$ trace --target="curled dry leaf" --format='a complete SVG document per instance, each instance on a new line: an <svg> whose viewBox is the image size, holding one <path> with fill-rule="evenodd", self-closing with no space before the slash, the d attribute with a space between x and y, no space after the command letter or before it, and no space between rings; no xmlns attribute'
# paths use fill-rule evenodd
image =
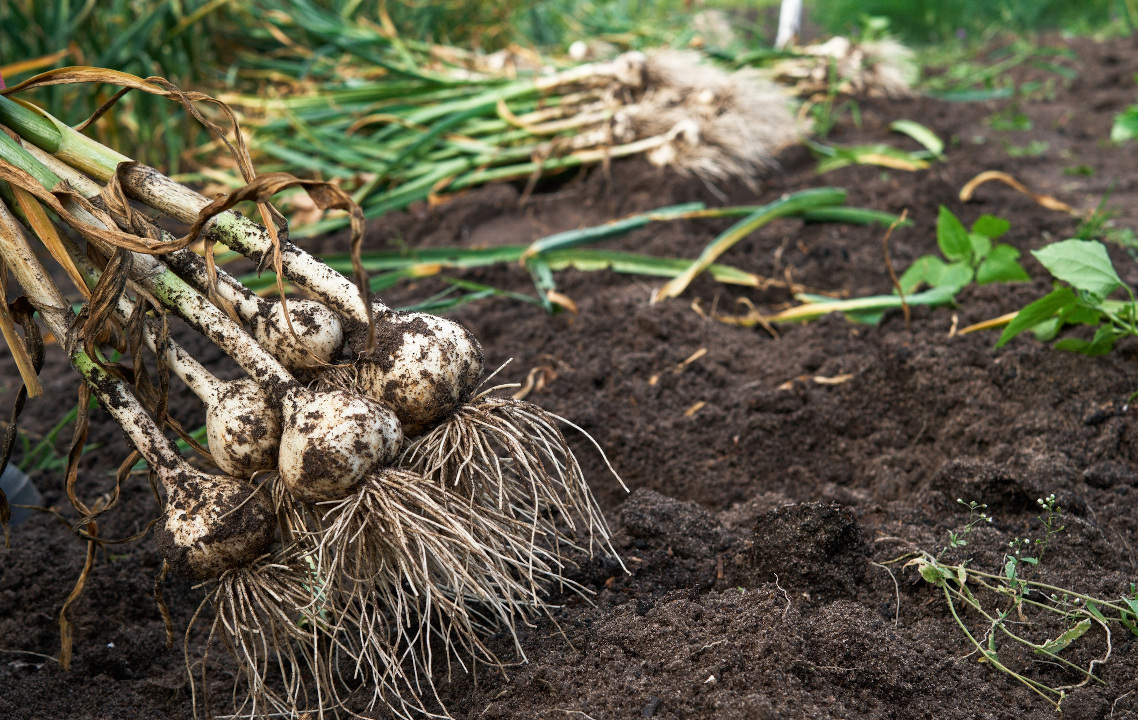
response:
<svg viewBox="0 0 1140 720"><path fill-rule="evenodd" d="M961 201L966 202L970 200L977 187L989 181L998 181L1010 186L1029 197L1042 206L1048 209L1064 212L1075 216L1079 212L1071 206L1051 196L1034 192L1007 173L999 171L986 171L976 176L963 186L959 195Z"/></svg>

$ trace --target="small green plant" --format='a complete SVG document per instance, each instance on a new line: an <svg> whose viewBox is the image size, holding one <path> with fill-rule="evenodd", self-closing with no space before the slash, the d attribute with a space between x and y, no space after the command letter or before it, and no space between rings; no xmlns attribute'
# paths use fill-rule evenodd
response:
<svg viewBox="0 0 1140 720"><path fill-rule="evenodd" d="M989 506L972 501L967 502L959 498L957 502L967 508L971 512L968 522L956 532L952 530L948 531L949 539L948 545L943 548L938 557L939 561L949 551L968 546L968 537L972 532L974 527L983 522L992 523L992 516L987 516L983 511Z"/></svg>
<svg viewBox="0 0 1140 720"><path fill-rule="evenodd" d="M1120 144L1132 140L1136 140L1138 136L1138 125L1140 125L1140 121L1138 121L1138 110L1136 104L1132 104L1123 111L1115 116L1113 126L1110 133L1110 139L1113 143Z"/></svg>
<svg viewBox="0 0 1140 720"><path fill-rule="evenodd" d="M946 206L940 206L936 234L939 247L946 260L930 255L920 257L899 277L899 285L904 293L911 293L924 284L934 288L952 288L955 293L973 281L981 283L1028 281L1029 276L1018 262L1020 251L1008 244L993 242L1008 232L1010 224L1007 220L986 214L979 217L968 231Z"/></svg>
<svg viewBox="0 0 1140 720"><path fill-rule="evenodd" d="M834 127L840 120L845 112L849 112L856 128L862 128L861 110L853 98L839 103L839 77L836 59L830 59L828 65L828 88L824 98L811 104L808 112L812 120L812 126L816 135L822 140L826 138Z"/></svg>
<svg viewBox="0 0 1140 720"><path fill-rule="evenodd" d="M1100 242L1068 239L1031 252L1059 282L1051 293L1021 309L1005 328L997 344L999 348L1021 333L1031 329L1042 342L1052 341L1064 327L1071 325L1087 325L1097 328L1091 341L1070 336L1054 342L1054 348L1090 355L1102 355L1110 352L1118 339L1137 335L1137 300L1116 272L1104 245ZM1127 293L1129 300L1109 300L1108 296L1121 287Z"/></svg>
<svg viewBox="0 0 1140 720"><path fill-rule="evenodd" d="M1120 214L1120 209L1107 207L1107 201L1112 190L1111 186L1101 200L1096 209L1091 212L1087 216L1074 231L1074 238L1081 240L1100 240L1106 243L1119 245L1129 250L1131 255L1135 258L1137 247L1137 240L1135 232L1129 227L1118 228L1114 226L1114 218Z"/></svg>
<svg viewBox="0 0 1140 720"><path fill-rule="evenodd" d="M984 120L993 130L1005 132L1016 131L1027 131L1033 129L1033 122L1025 113L1021 112L1015 102L1007 108L988 117Z"/></svg>
<svg viewBox="0 0 1140 720"><path fill-rule="evenodd" d="M1044 512L1038 518L1045 530L1045 534L1035 540L1015 538L1009 542L1011 552L1005 555L1003 570L1007 585L1014 594L1015 604L1019 604L1028 588L1027 579L1040 564L1049 541L1053 536L1064 530L1064 526L1059 524L1061 513L1057 506L1055 494L1050 494L1046 499L1038 499L1038 504ZM1019 569L1024 565L1029 565L1029 570L1023 575L1019 574Z"/></svg>
<svg viewBox="0 0 1140 720"><path fill-rule="evenodd" d="M1117 600L1105 600L1034 580L1033 576L1040 566L1051 539L1064 530L1055 494L1038 500L1043 534L1034 539L1016 538L1011 541L1000 573L990 573L969 567L969 559L953 564L944 560L947 554L967 547L972 530L981 523L992 523L993 517L985 514L986 505L958 500L970 513L967 523L956 531L949 531L949 543L936 556L924 551L903 556L894 563L908 558L907 567L915 566L924 580L941 590L955 622L984 661L1015 679L1051 704L1058 712L1067 692L1090 682L1104 683L1093 672L1096 666L1107 662L1111 654L1113 626L1119 625L1136 635L1137 596L1136 585L1131 583L1128 594ZM1078 685L1052 686L1027 676L1007 665L1000 653L1010 642L1026 648L1050 662L1077 672L1083 679ZM1106 653L1083 667L1060 655L1095 626L1099 626L1108 640ZM1054 630L1036 643L1027 637L1030 627ZM979 629L971 629L970 616L965 609L983 621ZM984 604L977 592L996 596L996 603L987 598Z"/></svg>
<svg viewBox="0 0 1140 720"><path fill-rule="evenodd" d="M834 97L830 96L811 105L809 114L812 119L812 126L816 135L821 139L826 138L834 127L842 118L845 113L849 113L855 127L860 130L862 126L862 118L860 108L854 100L847 100L837 104Z"/></svg>
<svg viewBox="0 0 1140 720"><path fill-rule="evenodd" d="M1012 158L1035 157L1039 157L1045 154L1050 148L1050 143L1043 141L1032 141L1024 146L1020 146L1009 144L1005 148L1008 155Z"/></svg>
<svg viewBox="0 0 1140 720"><path fill-rule="evenodd" d="M911 120L896 120L890 124L889 129L910 137L922 146L922 150L906 151L883 143L853 146L829 145L808 139L803 142L820 159L816 172L821 175L850 165L872 165L908 171L915 171L928 168L932 160L945 161L945 145L941 138L927 127Z"/></svg>

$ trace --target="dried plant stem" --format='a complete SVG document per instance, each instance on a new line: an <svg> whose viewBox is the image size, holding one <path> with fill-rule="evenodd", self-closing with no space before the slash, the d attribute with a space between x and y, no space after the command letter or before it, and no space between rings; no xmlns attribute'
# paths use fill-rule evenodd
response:
<svg viewBox="0 0 1140 720"><path fill-rule="evenodd" d="M259 343L285 364L293 368L324 365L339 349L335 338L340 338L340 322L329 310L314 316L315 309L309 304L305 339L299 338L288 310L275 317L282 317L284 327L276 326L266 328L274 314L274 303L256 295L235 278L206 260L187 247L164 255L165 263L174 273L236 320L252 323L263 330L262 334L254 333ZM90 200L100 199L104 189L82 173L42 150L25 142L22 147L34 158ZM164 230L159 230L163 244L173 244L177 241ZM123 230L130 230L130 224L124 216L116 216L116 220Z"/></svg>
<svg viewBox="0 0 1140 720"><path fill-rule="evenodd" d="M24 140L22 145L27 152L49 170L89 200L94 200L100 197L103 187L79 170L67 164L55 156ZM218 292L225 301L235 306L239 315L246 321L257 312L265 301L249 290L235 278L219 268L215 268ZM200 292L206 293L210 287L209 272L206 263L198 254L187 247L164 255L167 265ZM169 242L174 239L165 231L161 231L163 242Z"/></svg>
<svg viewBox="0 0 1140 720"><path fill-rule="evenodd" d="M26 139L65 163L101 181L108 182L115 176L130 196L172 218L191 225L197 221L199 214L211 201L192 190L171 180L152 168L139 164L65 125L38 108L17 103L6 98L0 98L0 119L22 131ZM361 291L352 281L282 238L279 243L284 272L292 282L310 291L343 316L365 324L370 323L370 308L361 296ZM274 243L273 232L235 212L227 211L212 217L202 229L208 240L220 242L261 263L273 256ZM45 187L52 187L55 183L45 183Z"/></svg>
<svg viewBox="0 0 1140 720"><path fill-rule="evenodd" d="M883 248L884 260L893 285L900 299L904 315L905 327L909 332L911 318L910 309L905 300L905 294L900 284L890 259L889 244L889 240L894 230L900 225L906 221L908 209L904 209L898 218L889 226L884 235L883 240Z"/></svg>
<svg viewBox="0 0 1140 720"><path fill-rule="evenodd" d="M185 461L121 380L112 376L82 350L76 349L71 356L72 363L88 381L102 404L126 432L135 445L153 467L172 471L185 466ZM71 315L70 305L66 303L35 255L22 230L6 206L0 203L0 255L16 277L50 331L61 340L67 338Z"/></svg>
<svg viewBox="0 0 1140 720"><path fill-rule="evenodd" d="M285 392L297 386L296 382L268 351L262 348L237 324L204 296L172 272L153 256L131 252L131 274L139 284L198 331L219 346L250 374L272 397L279 399ZM46 190L59 184L60 179L21 146L10 148L9 158L20 162ZM87 225L100 230L111 230L105 222L85 212ZM113 248L100 246L109 256ZM89 241L101 245L98 240L89 237ZM9 138L2 136L0 143Z"/></svg>
<svg viewBox="0 0 1140 720"><path fill-rule="evenodd" d="M167 367L171 370L200 398L208 405L216 404L218 396L222 388L222 382L214 376L188 352L173 340L167 339L164 352ZM64 240L62 246L80 274L85 287L94 289L102 275L70 240ZM121 294L117 300L115 314L117 321L124 325L127 324L135 311L135 303ZM147 324L143 338L151 352L158 352L159 333Z"/></svg>

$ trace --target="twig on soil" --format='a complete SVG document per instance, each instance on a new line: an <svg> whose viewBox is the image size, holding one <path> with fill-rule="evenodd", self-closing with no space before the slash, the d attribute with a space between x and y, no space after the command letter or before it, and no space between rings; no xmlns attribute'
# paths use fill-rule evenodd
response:
<svg viewBox="0 0 1140 720"><path fill-rule="evenodd" d="M551 709L557 712L561 712L572 715L576 714L580 715L588 720L595 720L591 716L582 711L578 710L572 710L557 708L553 708Z"/></svg>
<svg viewBox="0 0 1140 720"><path fill-rule="evenodd" d="M871 564L881 568L888 572L895 586L896 600L895 625L896 629L898 627L901 602L900 592L898 582L890 568L877 562L872 561Z"/></svg>
<svg viewBox="0 0 1140 720"><path fill-rule="evenodd" d="M19 650L0 649L0 653L19 654L35 656L59 663L59 659L52 656L36 652Z"/></svg>
<svg viewBox="0 0 1140 720"><path fill-rule="evenodd" d="M791 607L791 603L790 598L786 590L780 586L779 581L778 575L774 574L776 587L782 592L784 596L786 601L786 605L782 614L781 617L786 617L787 613Z"/></svg>
<svg viewBox="0 0 1140 720"><path fill-rule="evenodd" d="M1111 718L1115 712L1115 708L1119 700L1123 699L1137 692L1136 690L1132 690L1122 695L1115 699L1109 713L1109 718Z"/></svg>
<svg viewBox="0 0 1140 720"><path fill-rule="evenodd" d="M894 287L899 296L904 315L905 327L909 333L910 328L910 311L905 298L905 295L892 265L889 253L889 239L895 228L907 220L908 209L904 209L900 216L889 226L883 237L883 248L885 263L892 281Z"/></svg>

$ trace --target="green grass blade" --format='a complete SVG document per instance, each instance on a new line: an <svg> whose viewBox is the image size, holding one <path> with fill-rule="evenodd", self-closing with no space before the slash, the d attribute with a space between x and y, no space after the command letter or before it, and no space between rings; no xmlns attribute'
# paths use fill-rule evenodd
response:
<svg viewBox="0 0 1140 720"><path fill-rule="evenodd" d="M908 120L897 120L888 125L891 130L905 134L913 139L921 145L935 157L942 158L944 149L944 143L935 133L928 128L916 122Z"/></svg>
<svg viewBox="0 0 1140 720"><path fill-rule="evenodd" d="M837 300L831 297L808 294L797 294L796 298L804 304L765 318L769 323L799 322L816 319L833 312L841 312L845 314L860 313L870 313L901 308L904 300L908 306L927 305L933 306L951 304L954 300L954 291L949 288L934 288L923 292L906 296L902 299L897 295L872 296L845 300Z"/></svg>
<svg viewBox="0 0 1140 720"><path fill-rule="evenodd" d="M561 270L572 268L582 271L596 271L608 269L618 273L663 277L676 277L687 269L692 261L681 258L663 258L637 253L605 250L574 248L547 252L542 256L552 270ZM713 263L707 270L714 279L722 283L757 287L761 283L758 276L731 266Z"/></svg>
<svg viewBox="0 0 1140 720"><path fill-rule="evenodd" d="M776 219L817 207L842 204L846 198L846 191L835 188L815 188L787 195L758 209L714 239L684 273L664 285L655 295L654 300L678 296L692 281L721 255L750 233Z"/></svg>
<svg viewBox="0 0 1140 720"><path fill-rule="evenodd" d="M535 241L526 250L522 256L528 257L558 249L569 248L592 243L629 232L652 222L670 220L684 217L693 212L705 209L703 203L687 203L662 208L644 213L637 214L596 226L557 233Z"/></svg>
<svg viewBox="0 0 1140 720"><path fill-rule="evenodd" d="M868 208L863 208L843 206L807 209L799 215L807 222L828 223L836 222L857 225L868 225L877 224L888 227L899 219L898 215ZM903 220L898 227L907 227L913 225L912 220Z"/></svg>

